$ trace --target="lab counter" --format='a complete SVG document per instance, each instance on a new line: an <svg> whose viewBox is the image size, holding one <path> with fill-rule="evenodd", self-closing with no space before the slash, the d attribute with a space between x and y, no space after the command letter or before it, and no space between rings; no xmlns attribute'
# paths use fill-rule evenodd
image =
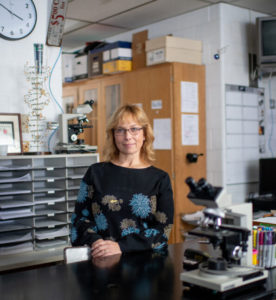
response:
<svg viewBox="0 0 276 300"><path fill-rule="evenodd" d="M205 251L209 251L209 245L198 244L198 242L192 240L177 244L169 245L168 251L164 253L140 252L118 256L111 256L106 259L86 261L68 264L63 263L26 270L7 272L0 274L0 290L1 300L68 300L72 299L93 300L164 300L197 299L209 299L206 293L198 288L195 294L184 288L180 278L180 273L183 272L183 254L186 248L197 248ZM262 287L249 289L246 293L230 298L233 299L274 299L273 292L275 288L275 283L276 275L273 268L270 273L266 283ZM215 293L211 298L216 299Z"/></svg>

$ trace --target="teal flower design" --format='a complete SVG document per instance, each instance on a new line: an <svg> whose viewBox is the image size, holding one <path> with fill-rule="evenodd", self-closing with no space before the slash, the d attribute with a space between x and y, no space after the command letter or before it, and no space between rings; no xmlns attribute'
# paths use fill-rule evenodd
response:
<svg viewBox="0 0 276 300"><path fill-rule="evenodd" d="M83 181L81 181L80 185L79 194L78 192L77 202L81 203L85 202L86 198L88 195L88 185Z"/></svg>
<svg viewBox="0 0 276 300"><path fill-rule="evenodd" d="M143 218L144 218L148 217L151 211L150 205L150 201L148 197L140 193L141 194L134 194L130 202L130 206L132 207L132 213L137 216Z"/></svg>
<svg viewBox="0 0 276 300"><path fill-rule="evenodd" d="M129 227L123 230L121 236L122 234L122 237L135 233L133 234L139 234L140 230L137 228L131 227Z"/></svg>
<svg viewBox="0 0 276 300"><path fill-rule="evenodd" d="M101 213L99 214L95 217L95 221L98 229L101 230L106 230L108 227L108 225L106 217Z"/></svg>
<svg viewBox="0 0 276 300"><path fill-rule="evenodd" d="M73 213L71 217L71 223L73 224L77 216L76 213Z"/></svg>
<svg viewBox="0 0 276 300"><path fill-rule="evenodd" d="M158 244L155 246L154 246L153 250L157 251L163 249L165 247L166 247L167 244L164 242L160 244Z"/></svg>
<svg viewBox="0 0 276 300"><path fill-rule="evenodd" d="M150 237L155 236L160 232L158 230L154 229L148 229L146 230L145 231L145 237L149 238Z"/></svg>
<svg viewBox="0 0 276 300"><path fill-rule="evenodd" d="M87 217L89 215L89 211L87 209L83 209L82 211L82 215Z"/></svg>
<svg viewBox="0 0 276 300"><path fill-rule="evenodd" d="M97 226L93 226L91 229L96 233L98 232L98 230Z"/></svg>
<svg viewBox="0 0 276 300"><path fill-rule="evenodd" d="M72 242L76 241L78 234L77 236L77 231L75 227L72 227L71 230L71 240Z"/></svg>

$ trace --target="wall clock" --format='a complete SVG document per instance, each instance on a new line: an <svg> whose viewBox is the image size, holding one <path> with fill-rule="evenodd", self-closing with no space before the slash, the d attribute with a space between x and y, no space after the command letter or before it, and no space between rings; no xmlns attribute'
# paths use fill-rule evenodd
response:
<svg viewBox="0 0 276 300"><path fill-rule="evenodd" d="M24 38L30 34L34 29L36 24L37 18L37 13L36 8L32 0L0 0L0 37L12 41L18 40Z"/></svg>

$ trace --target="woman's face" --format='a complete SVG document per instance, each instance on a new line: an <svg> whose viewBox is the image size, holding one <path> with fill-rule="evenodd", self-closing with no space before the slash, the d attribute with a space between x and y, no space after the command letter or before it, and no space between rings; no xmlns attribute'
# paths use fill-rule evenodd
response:
<svg viewBox="0 0 276 300"><path fill-rule="evenodd" d="M126 116L121 120L120 120L117 126L114 130L114 133L115 143L120 153L126 155L135 155L135 154L139 155L145 139L144 132L141 125L131 116Z"/></svg>

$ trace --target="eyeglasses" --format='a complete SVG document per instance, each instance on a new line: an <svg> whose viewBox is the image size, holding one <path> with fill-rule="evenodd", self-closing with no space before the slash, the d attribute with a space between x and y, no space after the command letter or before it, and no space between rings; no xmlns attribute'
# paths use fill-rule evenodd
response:
<svg viewBox="0 0 276 300"><path fill-rule="evenodd" d="M134 127L133 127L128 129L122 128L118 128L114 129L114 134L117 136L122 136L126 134L128 132L133 136L135 136L139 134L140 130L144 129L141 127L142 128Z"/></svg>

